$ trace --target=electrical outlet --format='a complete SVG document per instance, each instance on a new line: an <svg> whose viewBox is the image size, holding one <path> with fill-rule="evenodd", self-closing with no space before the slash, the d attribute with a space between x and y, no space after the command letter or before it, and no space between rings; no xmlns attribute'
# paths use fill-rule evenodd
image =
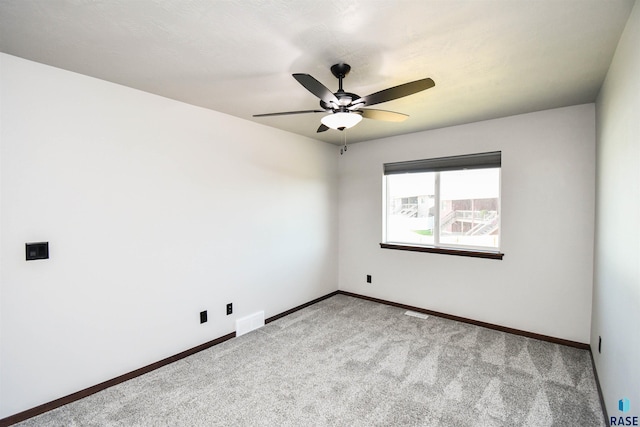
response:
<svg viewBox="0 0 640 427"><path fill-rule="evenodd" d="M207 310L200 312L200 322L201 324L207 322Z"/></svg>
<svg viewBox="0 0 640 427"><path fill-rule="evenodd" d="M601 348L602 340L601 336L599 336L598 349L598 353L601 353Z"/></svg>
<svg viewBox="0 0 640 427"><path fill-rule="evenodd" d="M371 275L367 275L366 278L366 282L368 283L372 283L372 277Z"/></svg>
<svg viewBox="0 0 640 427"><path fill-rule="evenodd" d="M229 315L233 313L233 307L232 303L228 303L226 306L226 314Z"/></svg>

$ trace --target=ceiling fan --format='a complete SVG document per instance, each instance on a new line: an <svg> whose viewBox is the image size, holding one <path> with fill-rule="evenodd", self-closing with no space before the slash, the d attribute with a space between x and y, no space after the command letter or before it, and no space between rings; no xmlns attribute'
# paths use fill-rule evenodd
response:
<svg viewBox="0 0 640 427"><path fill-rule="evenodd" d="M316 132L322 132L332 129L343 130L354 126L364 118L383 121L400 122L406 120L409 116L405 114L395 112L361 107L369 106L389 101L417 93L435 86L434 81L430 78L421 79L393 87L362 97L356 94L344 91L342 82L351 69L350 65L342 63L331 66L331 72L339 81L339 87L337 92L333 93L315 78L308 74L297 73L292 76L311 93L320 99L320 109L271 113L254 115L253 117L259 117L314 113L329 113L321 119L322 123Z"/></svg>

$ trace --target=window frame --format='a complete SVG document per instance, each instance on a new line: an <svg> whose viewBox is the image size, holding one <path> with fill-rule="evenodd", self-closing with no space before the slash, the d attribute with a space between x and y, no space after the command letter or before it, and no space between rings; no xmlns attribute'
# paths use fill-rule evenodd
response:
<svg viewBox="0 0 640 427"><path fill-rule="evenodd" d="M501 251L502 241L502 190L501 186L502 180L502 172L501 151L490 152L399 162L383 164L382 197L383 204L382 223L382 241L379 246L384 249L391 249L411 251L495 259L503 259L504 255ZM498 227L500 234L497 248L480 247L471 245L441 244L440 239L440 211L442 202L440 198L440 172L473 169L489 169L491 168L499 168L498 183L499 194L498 199ZM434 240L433 244L422 244L406 242L390 242L387 237L388 213L389 205L387 176L396 174L415 173L421 172L436 172L434 179Z"/></svg>

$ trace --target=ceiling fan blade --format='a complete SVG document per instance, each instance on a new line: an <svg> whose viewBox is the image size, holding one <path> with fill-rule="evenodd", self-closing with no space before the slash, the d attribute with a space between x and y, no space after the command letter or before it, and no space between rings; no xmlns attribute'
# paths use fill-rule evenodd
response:
<svg viewBox="0 0 640 427"><path fill-rule="evenodd" d="M331 102L338 103L337 97L326 87L312 76L308 74L297 73L292 75L297 81L314 95L319 98L327 104Z"/></svg>
<svg viewBox="0 0 640 427"><path fill-rule="evenodd" d="M330 129L328 128L330 127L325 126L327 125L321 124L317 130L317 133L324 132Z"/></svg>
<svg viewBox="0 0 640 427"><path fill-rule="evenodd" d="M299 111L279 112L274 113L258 114L252 116L255 117L264 117L272 116L291 115L296 114L317 113L325 113L328 111L324 110L301 110L303 111Z"/></svg>
<svg viewBox="0 0 640 427"><path fill-rule="evenodd" d="M374 109L363 109L359 110L364 118L376 120L395 122L401 122L407 119L409 116L405 114L389 111Z"/></svg>
<svg viewBox="0 0 640 427"><path fill-rule="evenodd" d="M426 78L424 79L418 80L393 87L365 96L352 102L352 105L358 104L373 105L389 101L417 93L435 86L434 81L430 78Z"/></svg>

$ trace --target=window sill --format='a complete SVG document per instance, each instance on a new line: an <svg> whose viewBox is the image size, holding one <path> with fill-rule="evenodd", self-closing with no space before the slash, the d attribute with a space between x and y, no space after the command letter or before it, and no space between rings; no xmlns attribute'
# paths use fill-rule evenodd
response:
<svg viewBox="0 0 640 427"><path fill-rule="evenodd" d="M464 250L445 248L441 248L425 246L414 246L384 243L380 243L380 247L384 249L390 249L410 251L434 253L452 255L472 257L503 260L504 255L503 253L493 252L488 252L476 250Z"/></svg>

